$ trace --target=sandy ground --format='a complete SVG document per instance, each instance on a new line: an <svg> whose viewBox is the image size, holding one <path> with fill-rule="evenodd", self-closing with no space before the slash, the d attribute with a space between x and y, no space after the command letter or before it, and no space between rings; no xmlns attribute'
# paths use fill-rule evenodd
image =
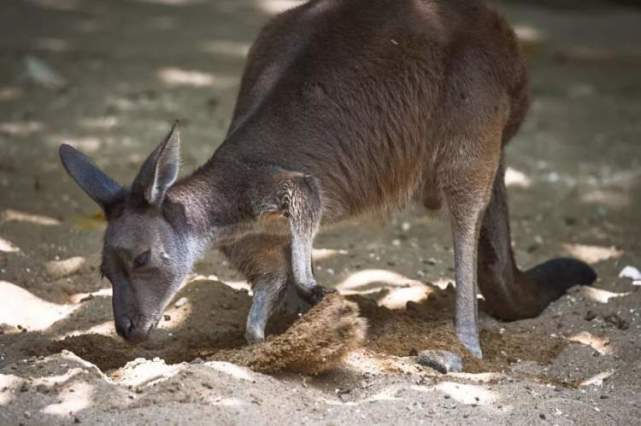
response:
<svg viewBox="0 0 641 426"><path fill-rule="evenodd" d="M140 347L131 348L114 336L109 283L99 279L97 269L103 224L96 208L74 185L59 165L55 148L66 141L95 157L98 164L122 182L129 182L144 156L154 147L174 118L183 118L183 172L187 172L206 159L222 139L230 117L246 52L261 24L289 1L231 0L149 0L145 1L3 0L0 11L0 424L287 424L464 424L633 424L641 415L641 287L617 276L625 265L641 266L641 14L633 9L606 9L594 3L582 10L528 7L512 2L501 5L521 34L531 62L534 101L529 119L509 150L509 186L514 239L519 263L526 266L560 254L579 256L593 264L600 277L593 289L574 289L535 319L502 324L482 314L484 362L465 361L465 373L442 375L415 362L416 353L425 349L460 350L452 336L452 259L446 222L415 208L396 216L389 224L348 223L326 231L316 240L317 277L324 285L333 286L359 305L369 324L368 340L335 371L315 377L291 373L267 375L215 359L219 351L243 347L243 327L250 300L245 282L214 252L197 265L196 273L169 308L153 339ZM46 88L30 79L25 69L43 61L67 81L63 88Z"/></svg>

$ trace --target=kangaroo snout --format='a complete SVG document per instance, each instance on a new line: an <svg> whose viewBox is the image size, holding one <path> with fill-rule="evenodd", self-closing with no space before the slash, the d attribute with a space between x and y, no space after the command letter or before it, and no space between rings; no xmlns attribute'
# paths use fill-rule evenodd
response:
<svg viewBox="0 0 641 426"><path fill-rule="evenodd" d="M115 319L115 327L118 335L122 337L126 342L133 344L138 344L148 339L151 332L155 327L156 321L150 321L152 322L142 320L136 321L127 316L120 316Z"/></svg>

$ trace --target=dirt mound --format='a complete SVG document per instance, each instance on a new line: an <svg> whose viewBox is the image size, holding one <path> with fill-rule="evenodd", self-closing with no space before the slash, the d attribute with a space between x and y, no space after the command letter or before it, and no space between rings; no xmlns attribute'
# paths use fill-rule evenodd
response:
<svg viewBox="0 0 641 426"><path fill-rule="evenodd" d="M562 338L536 333L502 333L492 330L481 330L480 338L483 354L483 360L476 359L461 344L455 334L453 322L455 292L451 287L445 290L434 289L433 294L426 300L421 303L408 302L406 310L390 310L377 305L374 300L362 297L353 298L359 305L361 313L368 321L370 328L366 347L374 352L397 356L412 356L423 350L445 350L459 354L464 360L464 371L469 373L509 371L511 365L518 361L533 361L547 366L568 344Z"/></svg>
<svg viewBox="0 0 641 426"><path fill-rule="evenodd" d="M453 304L455 293L451 287L445 290L434 289L430 297L420 303L408 302L406 309L392 310L378 305L375 297L330 295L300 318L280 318L270 326L270 336L264 344L247 346L243 337L244 322L251 299L247 294L212 282L195 282L187 286L178 296L190 299L190 313L181 325L174 328L157 330L150 340L140 345L131 346L115 335L107 335L91 332L58 339L34 333L23 333L20 338L28 355L49 355L68 350L95 364L103 371L115 370L138 358L152 359L158 357L170 364L189 362L198 358L229 361L262 372L272 373L285 370L314 374L333 369L347 353L361 344L373 353L404 357L415 355L425 349L452 351L463 356L465 372L508 371L512 364L520 360L549 364L567 345L566 340L539 333L510 331L503 333L495 329L482 330L480 339L485 359L478 360L469 355L456 338L453 327ZM96 299L93 306L86 306L86 311L106 311L104 319L110 320L111 313L102 306L110 301ZM172 316L177 316L182 307L170 310ZM369 324L369 332L365 339L365 323Z"/></svg>
<svg viewBox="0 0 641 426"><path fill-rule="evenodd" d="M365 341L366 321L359 317L358 305L335 293L327 296L297 321L283 334L271 337L263 343L234 350L221 350L211 357L212 360L227 361L248 367L255 371L273 373L285 370L307 374L318 374L335 368L349 352L355 349Z"/></svg>

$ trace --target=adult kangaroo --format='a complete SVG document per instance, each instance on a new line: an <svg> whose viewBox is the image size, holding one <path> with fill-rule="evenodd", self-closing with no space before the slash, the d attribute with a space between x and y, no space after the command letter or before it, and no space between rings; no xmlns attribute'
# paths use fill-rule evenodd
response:
<svg viewBox="0 0 641 426"><path fill-rule="evenodd" d="M597 276L589 266L575 259L553 259L522 273L515 264L511 246L504 180L503 148L515 134L526 113L528 102L527 72L513 31L499 15L475 0L313 0L273 18L260 33L249 54L233 119L226 139L204 166L179 181L179 137L176 125L148 158L129 188L122 187L94 166L88 158L66 144L59 149L64 167L84 191L104 209L108 222L104 240L102 271L113 284L113 305L117 332L132 343L146 338L195 262L207 246L219 247L253 285L254 298L245 330L248 342L263 341L267 322L290 282L308 302L317 302L327 290L317 284L312 273L312 244L319 227L367 212L391 212L416 198L430 209L445 208L449 214L454 243L457 336L470 352L481 358L477 313L477 286L485 297L487 310L498 319L513 320L535 316L572 285L590 285Z"/></svg>

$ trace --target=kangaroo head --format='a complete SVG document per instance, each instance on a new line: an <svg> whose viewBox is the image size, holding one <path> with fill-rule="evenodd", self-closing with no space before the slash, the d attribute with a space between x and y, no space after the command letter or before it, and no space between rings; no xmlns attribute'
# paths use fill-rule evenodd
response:
<svg viewBox="0 0 641 426"><path fill-rule="evenodd" d="M169 200L166 194L177 178L179 165L179 136L175 124L167 137L148 157L129 188L122 187L96 167L85 155L68 145L60 146L60 156L64 167L76 182L104 210L108 223L104 237L101 271L111 282L113 291L113 310L116 329L119 335L133 343L144 340L156 325L164 309L176 292L195 261L194 248L188 235L183 206Z"/></svg>

